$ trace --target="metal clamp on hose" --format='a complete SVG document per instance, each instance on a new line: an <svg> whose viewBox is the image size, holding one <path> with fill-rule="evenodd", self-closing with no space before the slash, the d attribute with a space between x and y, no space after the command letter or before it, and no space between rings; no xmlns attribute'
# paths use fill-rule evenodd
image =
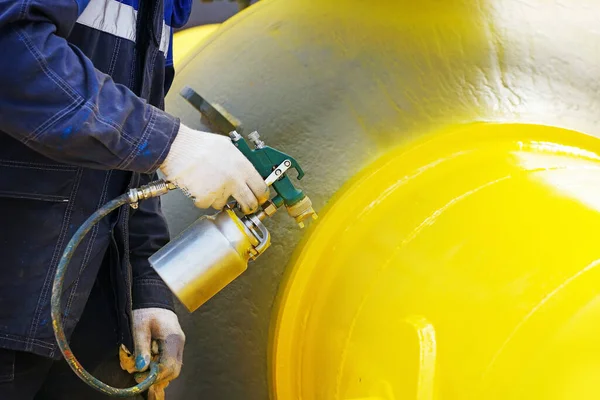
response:
<svg viewBox="0 0 600 400"><path fill-rule="evenodd" d="M127 193L120 196L104 205L87 219L79 228L67 245L57 267L52 288L51 307L52 324L58 346L66 361L75 374L84 382L95 389L107 395L117 397L133 397L148 389L156 380L158 376L158 363L150 362L150 370L146 379L135 386L123 389L110 386L100 381L83 368L71 350L63 328L63 316L61 306L61 297L63 290L63 286L68 266L76 250L87 234L102 218L123 205L129 204L136 209L138 201L162 195L175 188L173 184L161 180L153 182L136 189L132 189Z"/></svg>

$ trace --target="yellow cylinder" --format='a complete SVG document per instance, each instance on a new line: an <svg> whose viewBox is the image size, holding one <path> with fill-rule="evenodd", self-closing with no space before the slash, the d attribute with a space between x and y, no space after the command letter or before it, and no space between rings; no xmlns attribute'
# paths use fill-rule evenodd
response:
<svg viewBox="0 0 600 400"><path fill-rule="evenodd" d="M600 368L600 346L598 342L600 303L600 249L597 238L600 214L600 144L597 139L561 129L529 125L475 124L436 133L429 140L394 150L355 178L335 199L294 260L283 287L274 335L273 366L275 399L351 400L368 399L537 399L598 398L597 372Z"/></svg>
<svg viewBox="0 0 600 400"><path fill-rule="evenodd" d="M219 28L220 24L207 24L185 29L174 34L173 53L173 61L177 69L182 66L186 58L194 54L194 50L198 48L204 41L209 39L212 34Z"/></svg>

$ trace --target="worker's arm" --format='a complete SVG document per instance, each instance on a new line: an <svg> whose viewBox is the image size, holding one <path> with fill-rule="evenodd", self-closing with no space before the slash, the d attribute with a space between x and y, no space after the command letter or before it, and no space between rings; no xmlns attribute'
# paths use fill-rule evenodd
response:
<svg viewBox="0 0 600 400"><path fill-rule="evenodd" d="M3 54L0 64L0 129L46 156L61 162L102 169L121 169L142 172L154 172L162 163L179 128L179 120L148 104L124 86L114 83L110 77L98 71L84 54L65 40L88 0L0 0L0 48Z"/></svg>
<svg viewBox="0 0 600 400"><path fill-rule="evenodd" d="M235 197L247 213L268 198L268 189L253 166L229 140L210 133L194 131L179 123L178 119L146 103L123 85L115 84L109 76L98 71L84 54L65 40L88 0L0 0L0 48L3 52L0 64L0 130L12 136L45 156L61 162L95 168L127 170L150 174L160 167L168 178L192 196L199 207L220 206L230 196Z"/></svg>

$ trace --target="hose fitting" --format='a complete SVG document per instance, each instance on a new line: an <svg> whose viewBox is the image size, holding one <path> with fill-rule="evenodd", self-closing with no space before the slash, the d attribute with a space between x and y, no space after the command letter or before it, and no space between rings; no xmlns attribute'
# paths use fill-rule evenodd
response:
<svg viewBox="0 0 600 400"><path fill-rule="evenodd" d="M158 180L149 183L138 188L131 189L127 192L128 202L132 208L137 209L139 201L161 196L167 193L171 190L177 189L173 183L162 180Z"/></svg>

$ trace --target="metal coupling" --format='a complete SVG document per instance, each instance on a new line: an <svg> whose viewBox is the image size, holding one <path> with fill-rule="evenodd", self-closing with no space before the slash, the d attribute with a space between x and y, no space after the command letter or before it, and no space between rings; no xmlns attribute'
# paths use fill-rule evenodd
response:
<svg viewBox="0 0 600 400"><path fill-rule="evenodd" d="M173 183L162 180L158 180L149 183L138 188L133 188L128 191L128 202L132 208L137 209L139 201L161 196L167 193L171 190L177 189Z"/></svg>
<svg viewBox="0 0 600 400"><path fill-rule="evenodd" d="M255 215L260 221L264 221L266 218L270 217L275 214L277 210L277 206L270 200L266 202L266 203L262 205L262 209L258 211Z"/></svg>

